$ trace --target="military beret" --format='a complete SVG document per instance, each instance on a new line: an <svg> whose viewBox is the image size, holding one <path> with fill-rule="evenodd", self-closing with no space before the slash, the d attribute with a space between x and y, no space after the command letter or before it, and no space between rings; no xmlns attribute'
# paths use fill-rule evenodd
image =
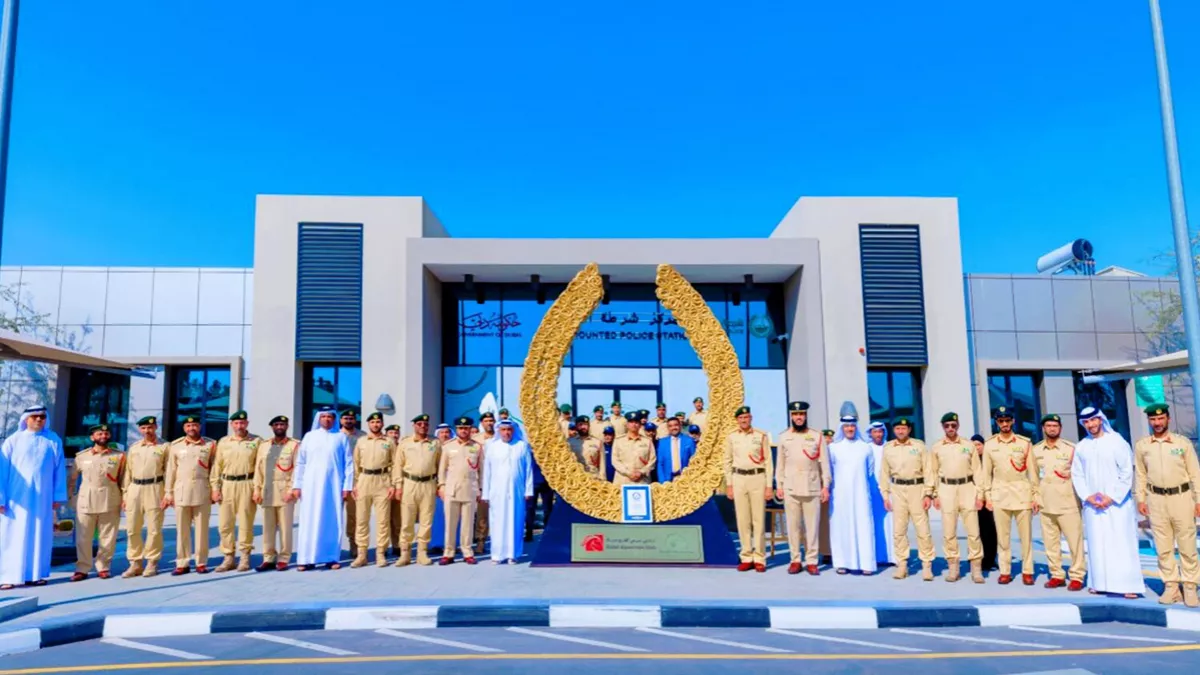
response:
<svg viewBox="0 0 1200 675"><path fill-rule="evenodd" d="M673 416L682 419L686 419L686 413L682 412L676 412Z"/></svg>
<svg viewBox="0 0 1200 675"><path fill-rule="evenodd" d="M100 431L110 431L109 425L105 424L97 424L89 427L89 434L94 433Z"/></svg>
<svg viewBox="0 0 1200 675"><path fill-rule="evenodd" d="M413 423L424 422L428 422L430 418L428 414L421 413L415 416L411 421Z"/></svg>
<svg viewBox="0 0 1200 675"><path fill-rule="evenodd" d="M1155 403L1144 408L1144 412L1147 416L1151 416L1167 414L1169 413L1169 406L1164 403Z"/></svg>
<svg viewBox="0 0 1200 675"><path fill-rule="evenodd" d="M608 435L615 435L615 429L611 426L606 426L603 430L603 434Z"/></svg>
<svg viewBox="0 0 1200 675"><path fill-rule="evenodd" d="M137 421L136 425L139 426L157 424L157 418L154 416L144 416Z"/></svg>
<svg viewBox="0 0 1200 675"><path fill-rule="evenodd" d="M735 410L735 416L740 416L744 414L750 414L752 409L748 406L743 405Z"/></svg>
<svg viewBox="0 0 1200 675"><path fill-rule="evenodd" d="M345 409L340 412L340 417L350 417L357 418L358 414L355 410L351 409Z"/></svg>
<svg viewBox="0 0 1200 675"><path fill-rule="evenodd" d="M1013 419L1013 414L1010 408L1006 406L999 406L992 411L993 419L999 419L1006 418Z"/></svg>
<svg viewBox="0 0 1200 675"><path fill-rule="evenodd" d="M807 411L810 406L808 402L802 401L794 401L789 403L788 408L790 412L800 412Z"/></svg>
<svg viewBox="0 0 1200 675"><path fill-rule="evenodd" d="M278 423L288 424L289 420L287 416L281 415L273 417L270 421L268 425L272 426Z"/></svg>
<svg viewBox="0 0 1200 675"><path fill-rule="evenodd" d="M698 402L703 403L704 399L701 397L697 397L693 399L693 403Z"/></svg>
<svg viewBox="0 0 1200 675"><path fill-rule="evenodd" d="M586 416L581 415L575 419L576 424L584 423L590 425L590 419Z"/></svg>
<svg viewBox="0 0 1200 675"><path fill-rule="evenodd" d="M665 402L661 401L657 403L656 408L660 408L664 409L668 407L667 406Z"/></svg>
<svg viewBox="0 0 1200 675"><path fill-rule="evenodd" d="M490 412L485 412L480 415L480 421L487 419L495 420L495 415Z"/></svg>
<svg viewBox="0 0 1200 675"><path fill-rule="evenodd" d="M951 412L946 412L941 418L941 423L944 424L950 422L957 422L959 419L957 413Z"/></svg>
<svg viewBox="0 0 1200 675"><path fill-rule="evenodd" d="M184 424L195 423L199 424L200 420L198 416L186 416L182 418L181 423Z"/></svg>
<svg viewBox="0 0 1200 675"><path fill-rule="evenodd" d="M505 415L509 414L509 410L506 408L501 408L498 410L498 414L503 414Z"/></svg>
<svg viewBox="0 0 1200 675"><path fill-rule="evenodd" d="M643 418L648 416L650 412L646 409L640 409L637 411L639 415L643 417Z"/></svg>
<svg viewBox="0 0 1200 675"><path fill-rule="evenodd" d="M571 405L567 404L562 404L559 409L561 413L567 413L572 412L573 409Z"/></svg>
<svg viewBox="0 0 1200 675"><path fill-rule="evenodd" d="M473 426L473 422L472 418L466 416L462 416L455 419L454 425L457 427L469 427Z"/></svg>
<svg viewBox="0 0 1200 675"><path fill-rule="evenodd" d="M367 421L375 420L377 419L382 421L383 417L382 413L378 412L373 412L367 416Z"/></svg>
<svg viewBox="0 0 1200 675"><path fill-rule="evenodd" d="M905 426L911 429L913 426L912 422L909 418L905 417L899 417L894 420L892 424L893 427L900 426Z"/></svg>
<svg viewBox="0 0 1200 675"><path fill-rule="evenodd" d="M701 429L698 425L690 425L688 428L688 432L691 433L700 433Z"/></svg>
<svg viewBox="0 0 1200 675"><path fill-rule="evenodd" d="M239 410L232 413L229 417L229 421L244 420L248 420L248 416L245 410Z"/></svg>
<svg viewBox="0 0 1200 675"><path fill-rule="evenodd" d="M385 427L385 431L400 431L401 429L400 425L396 424L392 424Z"/></svg>
<svg viewBox="0 0 1200 675"><path fill-rule="evenodd" d="M638 412L629 412L624 415L627 422L638 422L640 419Z"/></svg>
<svg viewBox="0 0 1200 675"><path fill-rule="evenodd" d="M1049 422L1053 422L1061 424L1061 417L1056 414L1045 414L1041 419L1040 423L1044 425L1045 423Z"/></svg>
<svg viewBox="0 0 1200 675"><path fill-rule="evenodd" d="M657 425L652 422L645 422L644 428L648 431L657 431Z"/></svg>
<svg viewBox="0 0 1200 675"><path fill-rule="evenodd" d="M605 408L601 405L597 405L593 407L593 412L603 412Z"/></svg>
<svg viewBox="0 0 1200 675"><path fill-rule="evenodd" d="M826 436L831 436L835 435L835 434L834 430L830 429L822 429L822 434Z"/></svg>

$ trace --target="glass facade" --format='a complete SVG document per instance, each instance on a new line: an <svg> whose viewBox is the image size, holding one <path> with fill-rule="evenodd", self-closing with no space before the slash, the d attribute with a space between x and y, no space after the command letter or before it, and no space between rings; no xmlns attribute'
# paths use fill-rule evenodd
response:
<svg viewBox="0 0 1200 675"><path fill-rule="evenodd" d="M1014 412L1014 432L1037 441L1041 438L1040 424L1041 406L1037 374L1029 372L990 372L988 376L989 411L1001 406L1010 407ZM993 432L997 431L994 421L990 421Z"/></svg>
<svg viewBox="0 0 1200 675"><path fill-rule="evenodd" d="M913 436L925 440L922 415L920 371L914 369L868 369L868 394L870 402L870 420L882 422L889 426L887 437L891 437L891 424L897 417L904 416L913 419Z"/></svg>
<svg viewBox="0 0 1200 675"><path fill-rule="evenodd" d="M332 406L337 410L351 409L361 416L362 406L362 372L361 365L357 363L345 363L341 364L309 364L305 365L304 386L303 417L294 427L298 436L309 429L315 410L325 406Z"/></svg>
<svg viewBox="0 0 1200 675"><path fill-rule="evenodd" d="M173 439L184 435L182 419L189 416L197 416L201 421L201 435L217 440L228 434L228 418L230 414L230 369L226 367L180 367L172 370L169 393L166 437Z"/></svg>
<svg viewBox="0 0 1200 675"><path fill-rule="evenodd" d="M113 440L120 444L127 434L130 391L130 376L76 369L72 373L69 387L66 430L63 440L66 457L73 457L80 451L91 446L89 428L97 424L110 424Z"/></svg>
<svg viewBox="0 0 1200 675"><path fill-rule="evenodd" d="M1073 379L1076 404L1080 410L1086 407L1096 407L1103 412L1116 432L1128 439L1130 438L1129 415L1126 393L1127 381L1085 383L1080 373L1075 373ZM1079 438L1086 438L1086 432L1080 424L1079 429Z"/></svg>

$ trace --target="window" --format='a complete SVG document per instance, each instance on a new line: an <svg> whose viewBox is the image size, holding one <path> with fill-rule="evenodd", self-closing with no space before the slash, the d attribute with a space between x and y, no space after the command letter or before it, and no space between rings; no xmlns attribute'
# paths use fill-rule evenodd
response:
<svg viewBox="0 0 1200 675"><path fill-rule="evenodd" d="M64 439L64 448L66 457L73 457L78 452L91 446L89 428L94 425L105 423L110 425L113 441L125 446L128 431L129 377L74 368L71 373L68 397L66 435Z"/></svg>
<svg viewBox="0 0 1200 675"><path fill-rule="evenodd" d="M1010 407L1014 412L1014 432L1037 441L1041 438L1040 423L1041 411L1038 380L1034 373L1006 372L990 372L988 376L989 404L989 412L1001 406ZM991 424L994 431L996 430L993 420Z"/></svg>
<svg viewBox="0 0 1200 675"><path fill-rule="evenodd" d="M657 367L659 363L658 339L661 319L656 300L626 300L612 299L608 305L601 304L591 316L583 322L572 344L571 357L573 366L646 366Z"/></svg>
<svg viewBox="0 0 1200 675"><path fill-rule="evenodd" d="M891 422L902 415L913 420L913 437L924 439L919 371L911 369L869 369L868 374L868 391L870 403L870 418L872 422L879 421L889 425L889 437Z"/></svg>
<svg viewBox="0 0 1200 675"><path fill-rule="evenodd" d="M173 439L183 435L182 418L189 416L198 416L201 424L201 435L217 440L228 433L228 419L230 412L230 369L226 367L183 367L173 369L167 419L167 438Z"/></svg>
<svg viewBox="0 0 1200 675"><path fill-rule="evenodd" d="M303 418L297 426L299 435L308 430L316 410L325 406L331 406L339 412L345 409L351 409L361 416L362 406L362 386L361 365L357 363L351 364L306 364L305 371Z"/></svg>
<svg viewBox="0 0 1200 675"><path fill-rule="evenodd" d="M1095 407L1101 410L1108 419L1114 430L1125 438L1129 440L1129 415L1125 389L1127 381L1084 383L1082 375L1076 371L1073 378L1076 407L1080 410L1086 407ZM1079 428L1080 439L1086 437L1086 432L1080 423Z"/></svg>

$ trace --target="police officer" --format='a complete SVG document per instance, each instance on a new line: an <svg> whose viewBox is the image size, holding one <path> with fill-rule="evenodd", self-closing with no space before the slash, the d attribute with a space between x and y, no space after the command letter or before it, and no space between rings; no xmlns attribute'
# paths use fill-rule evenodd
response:
<svg viewBox="0 0 1200 675"><path fill-rule="evenodd" d="M1200 606L1196 585L1200 582L1200 561L1198 561L1195 518L1200 517L1200 468L1193 445L1187 438L1169 430L1169 407L1164 403L1156 403L1144 408L1152 434L1136 442L1135 453L1136 497L1139 513L1150 518L1164 591L1159 600L1163 604L1174 604L1180 600L1180 581L1183 587L1182 599L1188 607ZM1181 565L1177 563L1174 553L1177 546Z"/></svg>
<svg viewBox="0 0 1200 675"><path fill-rule="evenodd" d="M738 571L747 571L753 568L756 572L765 572L764 534L765 514L765 503L773 498L774 471L772 455L767 434L751 426L752 418L750 406L741 406L736 411L737 428L727 436L724 451L724 472L726 477L727 495L734 503L741 550Z"/></svg>
<svg viewBox="0 0 1200 675"><path fill-rule="evenodd" d="M94 565L100 579L108 579L111 575L111 563L115 549L122 505L121 486L125 469L125 455L110 448L111 433L108 424L98 424L89 429L93 446L76 455L69 485L81 480L76 506L78 528L75 533L77 562L70 582L85 580ZM98 556L93 560L92 541L98 535L99 542Z"/></svg>
<svg viewBox="0 0 1200 675"><path fill-rule="evenodd" d="M489 533L488 526L488 504L484 501L476 501L474 531L475 549L482 553L485 548ZM480 417L480 431L471 437L479 446L481 451L485 449L488 442L497 437L495 430L496 418L491 412L483 412ZM483 467L481 459L479 468L480 476L480 485L482 485L482 475Z"/></svg>
<svg viewBox="0 0 1200 675"><path fill-rule="evenodd" d="M929 456L923 441L911 437L912 421L906 417L900 417L893 422L894 438L886 443L883 447L879 481L885 507L894 514L893 529L893 549L897 564L893 576L896 580L908 576L908 559L909 555L908 528L911 519L917 534L918 557L922 565L922 580L933 581L932 566L935 554L928 518L928 510L932 503L933 485Z"/></svg>
<svg viewBox="0 0 1200 675"><path fill-rule="evenodd" d="M399 538L402 525L402 506L400 501L394 498L390 502L389 535L389 541L393 555L399 555ZM392 442L394 447L398 449L401 438L401 427L397 424L392 424L385 427L385 434Z"/></svg>
<svg viewBox="0 0 1200 675"><path fill-rule="evenodd" d="M293 527L295 503L292 498L293 474L299 441L288 436L289 419L281 415L271 419L272 438L259 444L254 475L254 502L263 509L263 560L257 571L267 571L273 568L282 571L288 569L293 547Z"/></svg>
<svg viewBox="0 0 1200 675"><path fill-rule="evenodd" d="M169 449L165 486L164 506L173 505L176 510L176 566L171 575L178 576L190 572L190 561L194 554L197 574L208 573L209 537L209 521L213 494L212 480L216 465L216 442L200 433L200 419L195 416L185 416L182 421L184 436L172 442Z"/></svg>
<svg viewBox="0 0 1200 675"><path fill-rule="evenodd" d="M390 516L390 505L393 500L395 491L392 479L392 465L396 447L383 432L383 415L377 411L367 416L368 433L357 441L354 452L355 475L353 497L356 508L356 542L357 554L351 564L353 568L363 567L367 562L371 516L374 511L376 523L376 565L380 567L386 566L386 555L389 542Z"/></svg>
<svg viewBox="0 0 1200 675"><path fill-rule="evenodd" d="M1013 432L1014 417L1008 406L1000 406L993 411L993 417L1000 432L985 440L982 461L982 486L987 509L995 513L999 575L998 583L1004 585L1012 582L1011 567L1011 521L1016 520L1021 544L1022 564L1022 580L1025 585L1034 585L1034 570L1032 554L1032 515L1038 512L1040 499L1036 459L1031 459L1032 449L1029 439Z"/></svg>
<svg viewBox="0 0 1200 675"><path fill-rule="evenodd" d="M422 565L433 565L427 551L431 536L432 522L434 514L439 463L442 450L441 442L428 436L429 416L423 413L413 417L414 433L400 441L392 467L392 478L395 489L394 498L400 499L402 504L402 524L400 542L400 556L395 565L399 568L411 563L410 547L413 542L415 525L419 520L420 530L416 532L417 552L417 562Z"/></svg>
<svg viewBox="0 0 1200 675"><path fill-rule="evenodd" d="M641 434L639 418L637 412L629 412L625 418L625 435L616 438L613 444L612 463L615 473L613 482L617 485L641 483L648 484L652 481L650 474L656 463L656 452L649 439Z"/></svg>
<svg viewBox="0 0 1200 675"><path fill-rule="evenodd" d="M239 555L237 571L249 571L251 554L253 549L256 506L253 500L254 473L261 438L248 432L248 415L243 409L230 414L230 422L233 432L218 441L213 480L213 501L219 504L219 523L220 543L224 559L215 571L221 573L234 569L235 537L235 523L237 528L236 549Z"/></svg>
<svg viewBox="0 0 1200 675"><path fill-rule="evenodd" d="M460 417L455 422L456 437L443 445L438 468L438 496L443 500L445 517L444 545L443 556L439 562L442 566L452 564L455 553L455 537L457 533L464 562L470 565L476 564L473 548L473 541L476 523L475 512L481 493L481 483L480 479L483 455L483 447L470 436L472 421L470 417ZM579 440L572 437L571 442Z"/></svg>
<svg viewBox="0 0 1200 675"><path fill-rule="evenodd" d="M695 410L691 414L688 419L688 424L699 426L702 434L707 430L708 420L708 414L704 407L704 399L701 397L696 397L693 401Z"/></svg>
<svg viewBox="0 0 1200 675"><path fill-rule="evenodd" d="M570 427L573 425L572 406L564 403L560 407L560 417L559 424L563 434L567 437L571 437L571 432Z"/></svg>
<svg viewBox="0 0 1200 675"><path fill-rule="evenodd" d="M163 544L162 528L164 515L162 506L168 445L157 436L157 419L153 416L145 416L136 422L143 437L130 446L126 454L126 469L123 473L124 504L127 527L127 556L131 566L122 574L122 578L131 578L139 575L150 577L157 575L157 566L162 554ZM142 535L143 524L146 530L145 540Z"/></svg>
<svg viewBox="0 0 1200 675"><path fill-rule="evenodd" d="M608 420L608 425L614 429L615 435L618 438L625 436L626 430L626 421L627 417L622 412L622 407L619 401L613 401L610 406L611 414Z"/></svg>
<svg viewBox="0 0 1200 675"><path fill-rule="evenodd" d="M978 516L982 503L979 475L981 462L971 442L959 436L959 419L957 413L949 412L940 418L945 435L930 448L930 468L928 479L933 482L934 507L940 510L943 535L943 550L948 566L945 581L956 582L960 577L959 565L961 549L958 539L958 520L962 520L967 537L967 559L970 565L972 582L984 583L981 560L983 555Z"/></svg>
<svg viewBox="0 0 1200 675"><path fill-rule="evenodd" d="M591 421L585 416L579 416L576 421L576 437L569 439L568 444L577 459L589 475L603 479L605 471L604 462L604 450L602 441L591 434Z"/></svg>
<svg viewBox="0 0 1200 675"><path fill-rule="evenodd" d="M589 422L589 432L594 439L603 442L603 431L607 424L604 413L604 407L601 405L596 405L593 409L593 418Z"/></svg>
<svg viewBox="0 0 1200 675"><path fill-rule="evenodd" d="M1050 577L1044 585L1047 589L1068 586L1069 591L1081 591L1087 567L1083 546L1083 531L1080 507L1071 479L1074 445L1061 437L1061 418L1054 414L1046 414L1041 421L1043 440L1032 447L1032 455L1038 464L1040 520ZM1062 562L1061 538L1066 537L1071 557L1069 584L1065 578Z"/></svg>
<svg viewBox="0 0 1200 675"><path fill-rule="evenodd" d="M667 405L661 401L657 403L655 414L657 416L650 420L659 429L665 434L667 428L667 424L669 419L666 415Z"/></svg>
<svg viewBox="0 0 1200 675"><path fill-rule="evenodd" d="M358 428L358 413L352 409L343 409L340 414L340 431L347 436L352 454L359 439L367 434ZM349 550L352 558L357 558L357 509L352 495L344 500L346 527L345 533L349 541Z"/></svg>
<svg viewBox="0 0 1200 675"><path fill-rule="evenodd" d="M801 533L803 529L804 566L810 575L818 576L819 548L819 518L822 505L828 502L831 479L830 463L827 448L823 448L821 436L807 425L808 402L794 401L788 405L791 426L779 436L776 478L776 498L783 502L786 516L788 543L790 555L789 574L798 574L801 570Z"/></svg>

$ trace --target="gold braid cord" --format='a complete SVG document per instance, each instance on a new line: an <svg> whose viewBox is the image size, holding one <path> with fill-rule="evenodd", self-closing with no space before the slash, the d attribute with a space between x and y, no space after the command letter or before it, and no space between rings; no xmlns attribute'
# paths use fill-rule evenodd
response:
<svg viewBox="0 0 1200 675"><path fill-rule="evenodd" d="M531 342L521 382L521 407L533 453L551 487L577 509L590 516L612 522L621 521L621 491L618 486L587 474L568 446L560 426L556 394L563 360L582 323L596 311L604 292L598 266L593 262L580 271L547 312ZM658 299L672 312L699 357L709 382L709 425L692 460L676 480L652 485L653 519L658 522L680 518L697 510L711 497L722 479L724 442L734 426L734 413L744 398L744 387L736 353L721 325L697 291L671 265L658 265L656 282Z"/></svg>

